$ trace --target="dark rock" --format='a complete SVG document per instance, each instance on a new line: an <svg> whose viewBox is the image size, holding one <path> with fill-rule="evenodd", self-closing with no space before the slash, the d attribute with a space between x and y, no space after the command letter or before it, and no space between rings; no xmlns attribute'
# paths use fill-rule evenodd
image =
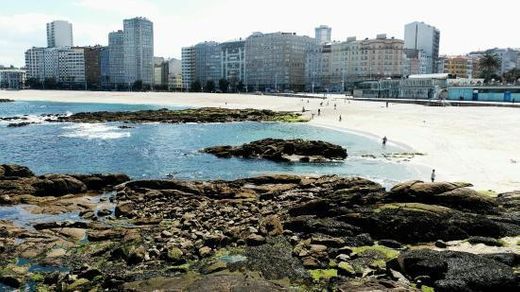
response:
<svg viewBox="0 0 520 292"><path fill-rule="evenodd" d="M93 174L89 175L70 175L73 177L81 181L86 185L89 190L101 190L105 188L119 185L126 182L130 181L130 179L127 175L123 174Z"/></svg>
<svg viewBox="0 0 520 292"><path fill-rule="evenodd" d="M257 234L250 234L246 239L246 243L250 246L257 246L265 243L266 239L262 236Z"/></svg>
<svg viewBox="0 0 520 292"><path fill-rule="evenodd" d="M480 255L483 257L500 262L509 266L514 267L520 265L520 256L519 254L511 253L498 253L496 254L486 254Z"/></svg>
<svg viewBox="0 0 520 292"><path fill-rule="evenodd" d="M102 209L97 212L97 216L102 217L108 216L112 214L112 211L108 209Z"/></svg>
<svg viewBox="0 0 520 292"><path fill-rule="evenodd" d="M18 123L10 123L6 126L9 128L18 128L27 126L32 124L36 124L32 122L20 122Z"/></svg>
<svg viewBox="0 0 520 292"><path fill-rule="evenodd" d="M36 195L41 196L57 196L62 195L83 193L87 191L87 186L82 182L70 176L64 175L46 175L32 185L36 191Z"/></svg>
<svg viewBox="0 0 520 292"><path fill-rule="evenodd" d="M414 250L400 254L398 259L402 272L411 279L421 276L429 276L433 283L433 288L440 291L515 291L519 288L516 277L511 267L496 261L477 255L462 252L446 251L438 252L430 250Z"/></svg>
<svg viewBox="0 0 520 292"><path fill-rule="evenodd" d="M292 247L282 236L269 241L265 244L260 246L246 248L245 256L247 257L246 265L249 270L261 272L264 277L269 280L278 280L286 278L293 280L306 280L309 276L300 262L297 258L292 257Z"/></svg>
<svg viewBox="0 0 520 292"><path fill-rule="evenodd" d="M8 99L0 99L0 103L16 102L14 100Z"/></svg>
<svg viewBox="0 0 520 292"><path fill-rule="evenodd" d="M146 123L150 122L173 123L215 123L251 121L255 122L270 121L283 121L287 120L294 121L302 121L301 114L289 112L276 112L268 110L244 109L208 108L200 108L196 109L176 110L163 109L155 110L145 110L130 112L95 112L77 113L70 116L58 117L58 122L93 123L110 122Z"/></svg>
<svg viewBox="0 0 520 292"><path fill-rule="evenodd" d="M333 236L351 236L355 233L359 233L360 229L359 228L343 222L341 222L332 218L317 218L314 216L300 216L298 217L292 218L284 223L284 227L291 230L295 232L312 233L320 233Z"/></svg>
<svg viewBox="0 0 520 292"><path fill-rule="evenodd" d="M290 157L294 155L300 157L297 161L306 162L317 160L343 160L347 158L347 151L343 147L326 142L320 141L308 141L300 139L293 140L273 139L272 138L256 141L236 147L230 146L220 146L207 148L202 150L203 152L213 154L221 158L238 157L252 159L257 158L270 160L278 162L287 162L292 160Z"/></svg>
<svg viewBox="0 0 520 292"><path fill-rule="evenodd" d="M399 249L403 248L403 245L399 242L395 240L387 239L382 239L378 241L378 244L384 246L395 249Z"/></svg>
<svg viewBox="0 0 520 292"><path fill-rule="evenodd" d="M359 234L355 236L351 236L345 237L345 245L351 247L370 246L374 245L374 241L368 233L362 233L364 234Z"/></svg>
<svg viewBox="0 0 520 292"><path fill-rule="evenodd" d="M486 214L496 214L498 205L493 199L482 195L476 191L468 188L469 184L461 183L449 183L445 182L431 183L426 183L419 181L413 181L396 185L388 194L386 198L390 202L410 202L432 204L443 206L462 211Z"/></svg>
<svg viewBox="0 0 520 292"><path fill-rule="evenodd" d="M20 288L22 283L22 280L17 277L9 275L0 275L0 283L13 288Z"/></svg>
<svg viewBox="0 0 520 292"><path fill-rule="evenodd" d="M135 207L134 203L130 202L121 202L123 203L119 203L115 208L115 216L118 217L122 217L131 218L135 217L135 211L134 213Z"/></svg>
<svg viewBox="0 0 520 292"><path fill-rule="evenodd" d="M25 177L23 178L29 177L33 177L35 176L33 172L27 167L18 165L10 164L11 165L4 164L0 166L0 177Z"/></svg>
<svg viewBox="0 0 520 292"><path fill-rule="evenodd" d="M447 246L446 242L445 242L442 240L438 240L435 242L435 246L439 248L447 248Z"/></svg>
<svg viewBox="0 0 520 292"><path fill-rule="evenodd" d="M478 236L475 236L468 238L468 242L474 245L477 244L483 244L489 246L499 246L497 247L503 246L502 242L494 238L484 237Z"/></svg>
<svg viewBox="0 0 520 292"><path fill-rule="evenodd" d="M278 236L283 234L283 227L280 220L279 216L275 215L273 215L267 217L260 222L260 231L263 235L274 236Z"/></svg>

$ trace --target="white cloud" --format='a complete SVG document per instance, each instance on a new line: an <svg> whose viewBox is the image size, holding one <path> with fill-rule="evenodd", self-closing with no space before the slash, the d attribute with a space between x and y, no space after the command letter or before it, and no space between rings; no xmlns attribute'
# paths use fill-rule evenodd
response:
<svg viewBox="0 0 520 292"><path fill-rule="evenodd" d="M123 15L127 17L139 15L148 16L158 15L159 9L153 1L143 0L78 0L76 4L82 8L100 12L107 12L113 14Z"/></svg>

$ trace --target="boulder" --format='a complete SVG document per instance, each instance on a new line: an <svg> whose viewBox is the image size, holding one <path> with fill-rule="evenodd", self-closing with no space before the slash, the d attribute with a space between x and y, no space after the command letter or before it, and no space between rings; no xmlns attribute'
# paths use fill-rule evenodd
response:
<svg viewBox="0 0 520 292"><path fill-rule="evenodd" d="M410 279L427 276L431 280L433 288L438 291L518 291L519 286L515 275L512 268L500 262L481 256L464 252L446 251L439 252L431 250L424 249L422 250L415 250L403 253L399 256L398 260L401 271Z"/></svg>
<svg viewBox="0 0 520 292"><path fill-rule="evenodd" d="M35 194L39 196L60 196L70 194L74 194L83 193L87 191L87 187L84 183L77 179L70 176L64 175L46 175L31 185L35 188Z"/></svg>
<svg viewBox="0 0 520 292"><path fill-rule="evenodd" d="M0 165L0 180L2 176L3 177L25 177L25 178L29 177L33 177L35 176L33 172L27 167L18 165L10 164L2 164L4 165Z"/></svg>
<svg viewBox="0 0 520 292"><path fill-rule="evenodd" d="M252 159L264 159L279 162L297 161L304 162L310 162L314 161L318 162L334 160L343 160L347 158L347 151L341 146L322 141L310 141L299 139L293 140L273 139L270 138L262 140L256 141L236 147L230 146L219 146L207 148L201 151L214 155L220 158L225 158L238 157ZM298 159L292 158L297 156Z"/></svg>
<svg viewBox="0 0 520 292"><path fill-rule="evenodd" d="M447 207L461 211L485 214L496 214L498 206L494 199L480 194L476 191L466 187L471 185L463 183L450 183L446 182L430 183L426 183L419 181L413 181L396 185L387 195L385 198L387 202L400 202L405 203L409 202L431 204Z"/></svg>

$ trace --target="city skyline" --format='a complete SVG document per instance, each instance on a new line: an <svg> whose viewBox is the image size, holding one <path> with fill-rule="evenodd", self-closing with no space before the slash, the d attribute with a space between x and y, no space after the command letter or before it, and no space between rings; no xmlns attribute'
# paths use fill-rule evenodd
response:
<svg viewBox="0 0 520 292"><path fill-rule="evenodd" d="M438 28L442 34L440 53L449 55L464 54L475 50L499 47L520 47L520 41L515 39L513 34L503 33L509 27L514 27L514 9L506 9L498 16L488 15L488 8L478 7L475 1L462 1L445 6L439 3L426 11L421 10L416 1L402 0L398 9L390 9L391 4L380 1L378 9L373 9L373 4L350 4L346 6L342 1L326 0L319 3L325 13L316 13L315 5L303 4L293 5L297 1L285 1L272 6L273 0L264 1L261 6L255 7L255 14L241 8L232 11L228 7L243 7L235 0L207 1L197 0L188 2L157 0L153 1L141 0L122 1L78 0L64 2L57 0L40 1L28 0L23 3L12 3L4 4L0 13L0 64L7 65L24 66L24 51L30 47L46 46L46 23L56 20L65 20L73 23L75 46L108 45L108 33L120 29L120 23L122 19L140 16L146 17L155 23L155 56L181 58L181 47L189 46L204 41L214 41L221 42L246 37L257 31L266 33L282 31L295 32L300 35L313 36L315 27L323 24L332 27L332 40L344 41L348 36L355 36L359 39L370 38L381 32L400 39L404 39L404 25L413 21L423 21ZM475 20L484 19L490 20L486 23ZM388 11L392 11L392 17L387 16ZM294 17L297 13L306 17ZM495 5L505 2L499 0ZM341 6L346 9L334 9ZM461 19L462 15L468 19Z"/></svg>

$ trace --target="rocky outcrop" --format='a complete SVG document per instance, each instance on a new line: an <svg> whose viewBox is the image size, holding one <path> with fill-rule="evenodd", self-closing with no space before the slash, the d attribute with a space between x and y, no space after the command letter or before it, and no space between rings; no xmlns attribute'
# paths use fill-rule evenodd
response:
<svg viewBox="0 0 520 292"><path fill-rule="evenodd" d="M467 253L451 251L414 250L400 255L398 261L401 271L412 280L420 279L421 283L432 287L437 291L517 291L520 287L518 280L511 267L500 262L481 256Z"/></svg>
<svg viewBox="0 0 520 292"><path fill-rule="evenodd" d="M81 175L52 174L37 176L27 167L16 165L0 165L0 199L4 205L8 203L6 198L9 197L11 203L15 203L17 197L26 195L39 197L60 196L71 194L79 194L93 191L97 191L129 181L129 177L123 174L103 174Z"/></svg>
<svg viewBox="0 0 520 292"><path fill-rule="evenodd" d="M243 109L209 108L200 108L198 109L174 110L165 109L153 110L146 110L130 112L94 112L78 113L65 117L58 117L57 122L64 122L92 123L115 122L144 123L154 122L167 123L214 123L241 122L245 121L262 122L280 121L281 122L299 122L306 121L299 113L285 112L276 112L269 110Z"/></svg>
<svg viewBox="0 0 520 292"><path fill-rule="evenodd" d="M319 162L337 160L343 160L347 158L347 150L341 146L322 141L310 141L299 139L293 140L273 139L269 138L234 147L232 146L219 146L206 148L201 151L214 155L220 158L228 158L235 157L251 159L264 159L279 162L289 162L293 161L306 162Z"/></svg>
<svg viewBox="0 0 520 292"><path fill-rule="evenodd" d="M364 291L380 290L403 291L432 287L439 291L512 291L519 286L514 271L519 265L518 256L504 251L508 242L517 242L500 237L520 235L520 221L516 220L516 194L505 194L495 198L481 198L467 188L467 184L410 182L401 184L388 192L379 184L362 178L333 176L311 177L288 175L271 175L227 181L157 180L129 181L122 175L49 175L36 177L26 167L3 165L0 182L29 180L28 188L40 188L55 193L64 190L84 191L104 189L106 185L118 184L110 200L113 204L82 212L82 220L32 224L31 231L0 222L0 264L7 266L17 258L29 258L41 264L67 266L67 273L46 273L42 283L49 289L79 290L138 291L169 289L206 290L290 290L296 287L303 291L323 290ZM484 256L448 251L454 244L453 239L464 245L492 248L498 252ZM414 250L413 245L435 248L435 242L444 252ZM19 283L25 283L32 275L22 274ZM10 277L17 273L1 270Z"/></svg>
<svg viewBox="0 0 520 292"><path fill-rule="evenodd" d="M0 99L0 103L14 102L14 100L8 99Z"/></svg>

